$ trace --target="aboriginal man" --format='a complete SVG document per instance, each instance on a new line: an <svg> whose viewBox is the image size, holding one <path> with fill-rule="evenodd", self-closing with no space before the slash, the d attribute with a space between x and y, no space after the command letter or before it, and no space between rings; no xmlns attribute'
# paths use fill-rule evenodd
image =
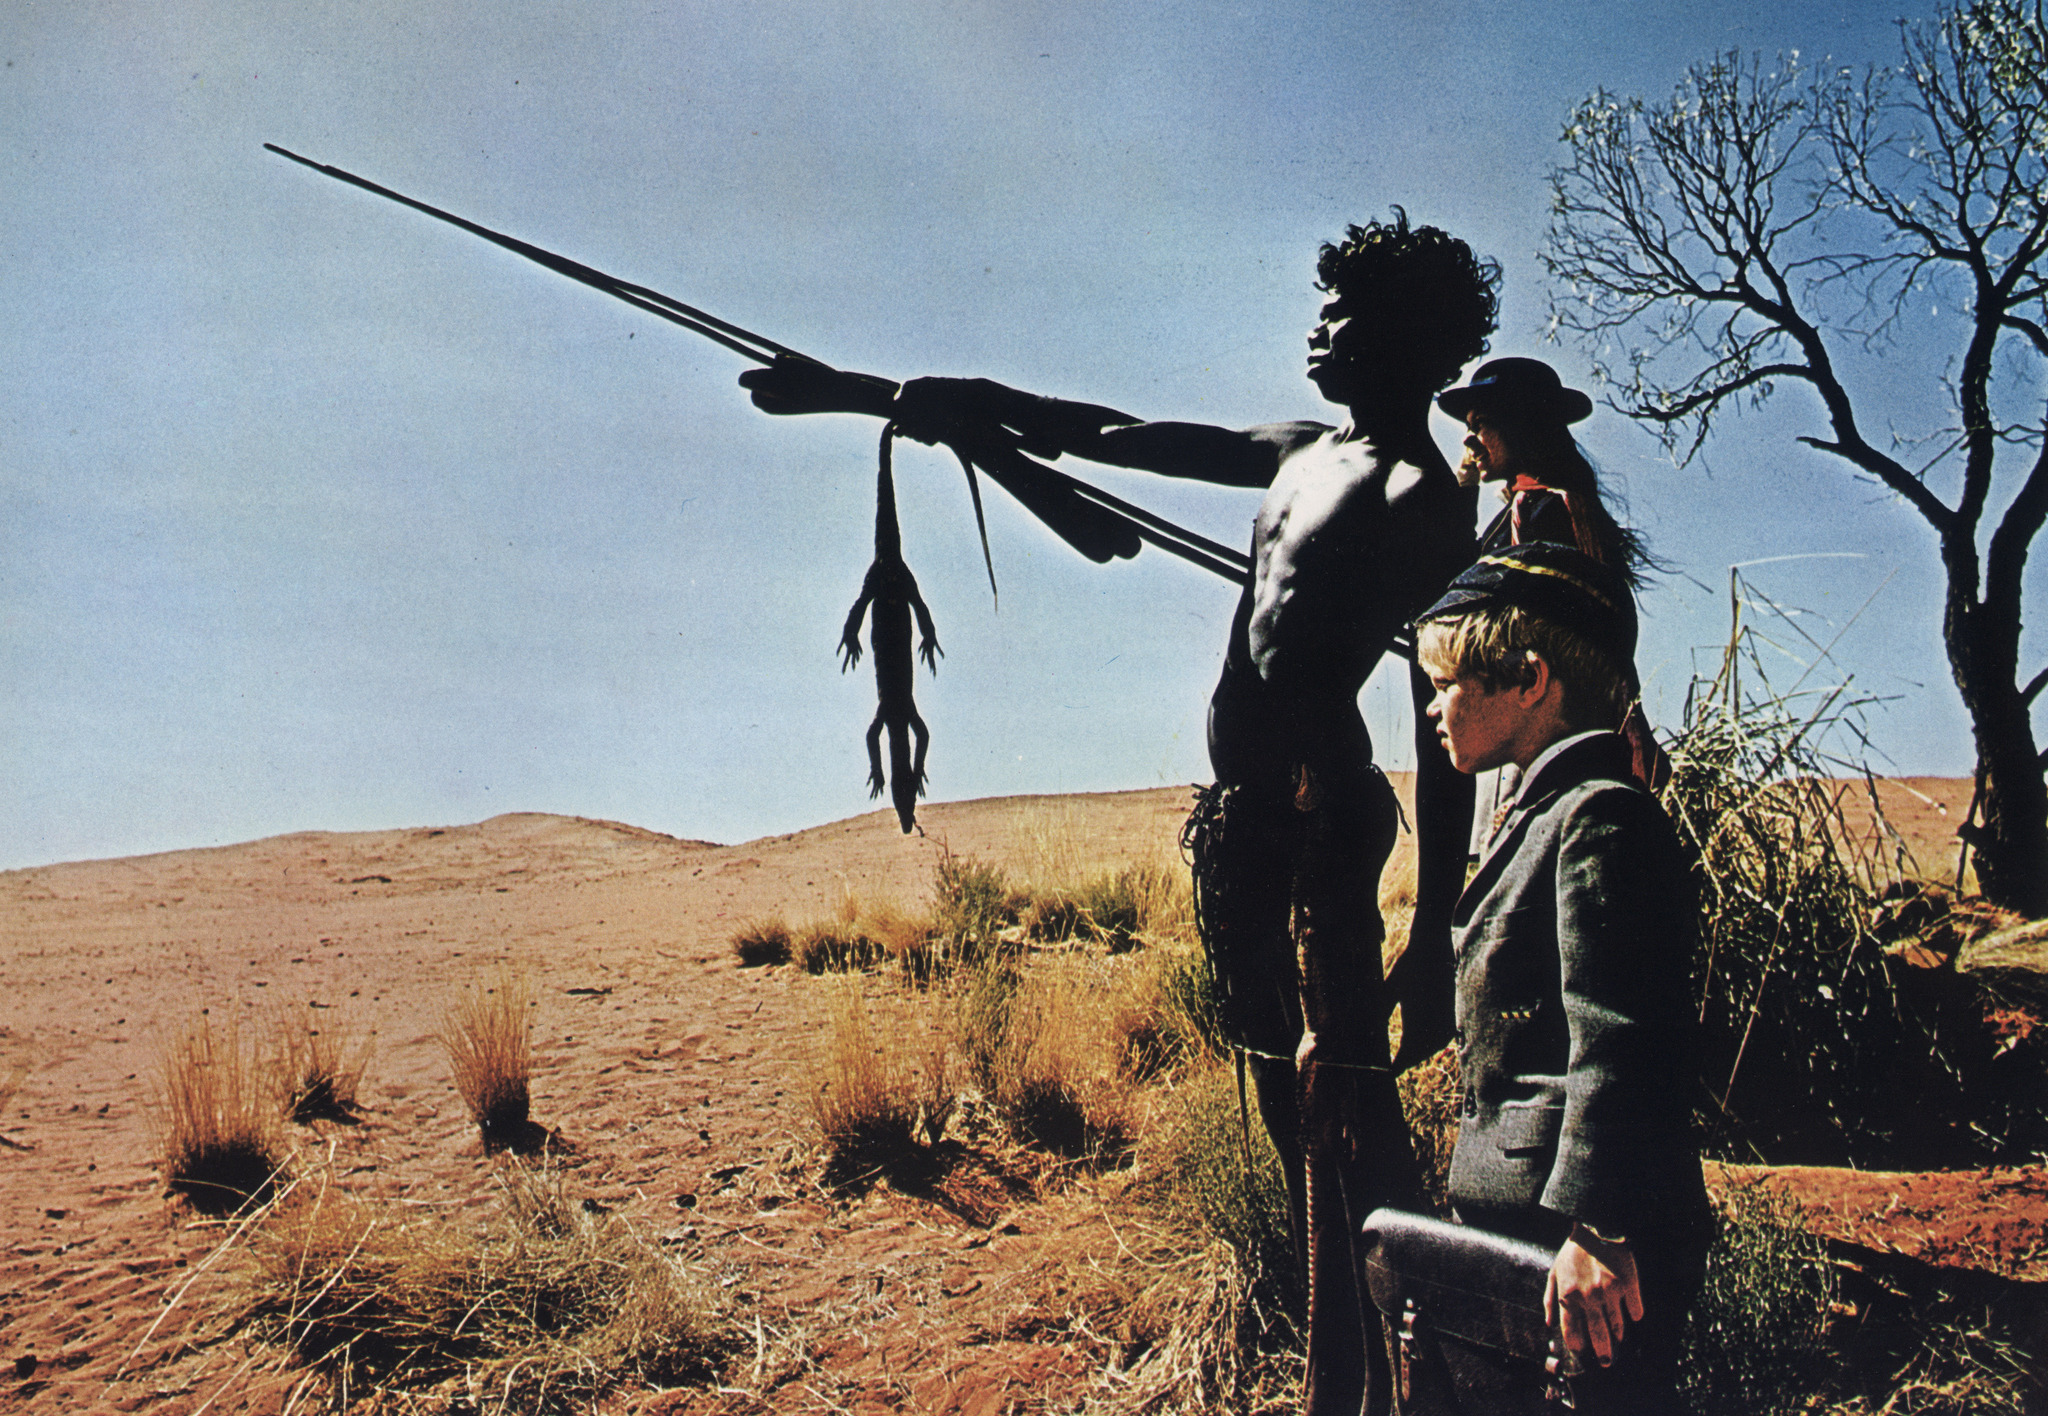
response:
<svg viewBox="0 0 2048 1416"><path fill-rule="evenodd" d="M1426 677L1410 674L1417 707L1418 885L1411 941L1391 979L1383 977L1377 883L1398 829L1396 796L1377 766L1356 698L1401 628L1474 558L1474 494L1460 487L1428 431L1430 400L1484 350L1494 326L1498 268L1441 230L1410 225L1397 207L1394 221L1356 226L1320 252L1317 286L1327 295L1309 341L1308 378L1348 415L1339 426L1302 420L1235 430L1179 422L1142 422L1107 408L1029 395L985 380L913 379L885 409L832 370L782 363L741 377L768 412L881 411L907 435L934 442L965 426L1004 427L1031 450L1265 491L1252 531L1252 574L1233 616L1222 674L1211 699L1207 744L1216 778L1191 828L1204 939L1218 976L1224 1026L1245 1057L1264 1123L1284 1164L1295 1240L1309 1269L1310 1304L1307 1410L1315 1416L1385 1409L1384 1357L1355 1266L1353 1238L1376 1205L1416 1203L1416 1174L1389 1062L1388 1022L1396 1002L1403 1012L1399 1067L1431 1055L1451 1034L1450 911L1462 883L1471 782L1451 769L1421 710L1431 694Z"/></svg>

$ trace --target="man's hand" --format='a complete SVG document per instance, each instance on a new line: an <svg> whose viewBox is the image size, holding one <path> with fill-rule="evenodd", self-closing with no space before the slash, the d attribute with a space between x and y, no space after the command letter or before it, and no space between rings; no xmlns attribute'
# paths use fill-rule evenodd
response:
<svg viewBox="0 0 2048 1416"><path fill-rule="evenodd" d="M890 412L903 435L929 445L954 439L971 424L992 431L1001 428L1004 403L1029 403L1030 398L987 380L944 377L919 377L903 383ZM1046 450L1028 441L1023 444L1042 455L1058 456L1057 448Z"/></svg>
<svg viewBox="0 0 2048 1416"><path fill-rule="evenodd" d="M1546 1323L1556 1329L1561 1323L1564 1348L1583 1362L1589 1355L1602 1366L1610 1365L1625 1336L1625 1322L1640 1322L1644 1313L1635 1261L1626 1242L1608 1242L1577 1224L1555 1259L1545 1290L1544 1309ZM1554 1372L1559 1362L1553 1357L1550 1366Z"/></svg>
<svg viewBox="0 0 2048 1416"><path fill-rule="evenodd" d="M745 371L739 377L739 384L750 391L753 404L764 411L778 416L842 411L890 418L893 387L885 381L801 359L780 358L772 365Z"/></svg>
<svg viewBox="0 0 2048 1416"><path fill-rule="evenodd" d="M1388 976L1388 992L1400 1008L1402 1018L1401 1041L1392 1065L1397 1074L1433 1057L1452 1039L1454 1031L1454 988L1448 939L1420 939L1411 934L1411 939Z"/></svg>

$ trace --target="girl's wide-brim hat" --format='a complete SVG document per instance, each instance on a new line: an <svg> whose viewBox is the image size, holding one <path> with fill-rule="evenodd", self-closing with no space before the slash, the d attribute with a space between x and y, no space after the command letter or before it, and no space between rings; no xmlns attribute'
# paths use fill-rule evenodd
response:
<svg viewBox="0 0 2048 1416"><path fill-rule="evenodd" d="M1521 357L1507 357L1483 363L1465 386L1448 390L1437 398L1437 407L1461 422L1471 410L1534 416L1569 424L1584 420L1594 407L1588 394L1564 387L1556 371L1540 360Z"/></svg>

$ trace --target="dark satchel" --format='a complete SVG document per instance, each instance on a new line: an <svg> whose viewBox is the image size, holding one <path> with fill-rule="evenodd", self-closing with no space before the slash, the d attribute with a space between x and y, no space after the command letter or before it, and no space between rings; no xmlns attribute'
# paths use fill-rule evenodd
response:
<svg viewBox="0 0 2048 1416"><path fill-rule="evenodd" d="M1543 1292L1556 1255L1526 1241L1384 1207L1372 1213L1364 1223L1362 1264L1365 1282L1386 1331L1399 1416L1533 1416L1587 1407L1575 1404L1569 1374L1548 1375L1545 1364L1556 1349L1543 1315Z"/></svg>

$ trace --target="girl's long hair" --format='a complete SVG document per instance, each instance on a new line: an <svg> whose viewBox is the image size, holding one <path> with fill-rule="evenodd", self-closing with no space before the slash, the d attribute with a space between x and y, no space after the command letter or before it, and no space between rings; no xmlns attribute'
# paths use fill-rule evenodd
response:
<svg viewBox="0 0 2048 1416"><path fill-rule="evenodd" d="M1646 576L1663 569L1639 532L1617 520L1607 507L1596 470L1564 423L1549 419L1500 419L1502 434L1521 469L1545 485L1565 493L1586 518L1594 544L1581 549L1620 571L1633 589L1640 589Z"/></svg>

